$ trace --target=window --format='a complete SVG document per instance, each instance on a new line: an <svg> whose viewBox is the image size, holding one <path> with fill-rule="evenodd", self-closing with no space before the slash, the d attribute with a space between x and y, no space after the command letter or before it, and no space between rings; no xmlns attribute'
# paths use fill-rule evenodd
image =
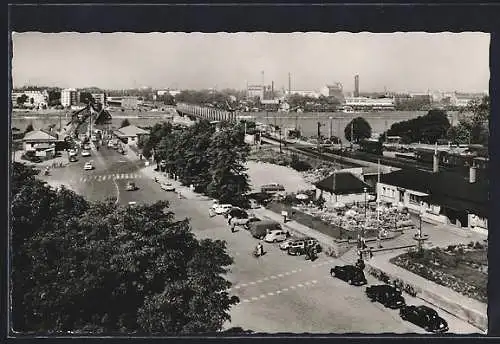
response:
<svg viewBox="0 0 500 344"><path fill-rule="evenodd" d="M420 197L416 195L410 193L409 196L409 200L410 204L419 205L420 203Z"/></svg>

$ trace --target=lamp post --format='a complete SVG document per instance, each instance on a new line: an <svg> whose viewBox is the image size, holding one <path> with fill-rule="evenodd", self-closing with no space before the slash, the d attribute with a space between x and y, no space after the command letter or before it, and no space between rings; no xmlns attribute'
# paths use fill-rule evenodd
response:
<svg viewBox="0 0 500 344"><path fill-rule="evenodd" d="M282 131L280 126L279 133L279 151L281 155L282 153Z"/></svg>

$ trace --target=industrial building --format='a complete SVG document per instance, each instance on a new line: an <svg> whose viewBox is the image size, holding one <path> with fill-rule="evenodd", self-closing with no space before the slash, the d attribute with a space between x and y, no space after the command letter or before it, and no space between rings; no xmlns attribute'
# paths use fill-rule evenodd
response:
<svg viewBox="0 0 500 344"><path fill-rule="evenodd" d="M75 105L77 105L79 101L79 94L76 89L72 88L67 88L69 89L63 89L61 92L61 99L60 101L62 106L67 107Z"/></svg>

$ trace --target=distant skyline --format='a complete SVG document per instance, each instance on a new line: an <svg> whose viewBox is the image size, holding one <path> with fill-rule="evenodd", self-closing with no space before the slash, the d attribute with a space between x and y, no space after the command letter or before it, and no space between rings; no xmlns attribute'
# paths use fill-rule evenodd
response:
<svg viewBox="0 0 500 344"><path fill-rule="evenodd" d="M263 70L265 84L274 83L276 89L288 88L288 73L292 73L292 90L318 90L326 84L341 82L346 93L354 90L354 75L360 75L360 92L388 91L405 92L424 92L428 90L478 92L489 92L489 47L490 35L485 33L393 33L387 34L355 33L299 33L281 34L259 33L217 33L213 34L193 33L114 33L110 34L92 33L44 33L30 32L12 34L12 74L13 86L38 85L81 88L94 86L105 89L122 89L143 87L188 89L223 88L245 89L247 84L261 84Z"/></svg>

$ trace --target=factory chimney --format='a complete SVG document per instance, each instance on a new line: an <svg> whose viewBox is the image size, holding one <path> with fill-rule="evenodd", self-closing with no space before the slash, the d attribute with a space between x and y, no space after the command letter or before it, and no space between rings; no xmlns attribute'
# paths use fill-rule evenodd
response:
<svg viewBox="0 0 500 344"><path fill-rule="evenodd" d="M475 183L476 181L476 166L472 165L469 169L469 182L471 183Z"/></svg>
<svg viewBox="0 0 500 344"><path fill-rule="evenodd" d="M288 73L288 80L289 78L288 83L288 87L289 95L291 95L291 73Z"/></svg>
<svg viewBox="0 0 500 344"><path fill-rule="evenodd" d="M437 173L439 170L439 157L437 149L437 143L436 141L435 148L433 158L433 173Z"/></svg>
<svg viewBox="0 0 500 344"><path fill-rule="evenodd" d="M274 99L274 81L272 81L271 88L271 99Z"/></svg>
<svg viewBox="0 0 500 344"><path fill-rule="evenodd" d="M359 75L355 75L354 80L355 85L354 90L354 97L359 97Z"/></svg>

